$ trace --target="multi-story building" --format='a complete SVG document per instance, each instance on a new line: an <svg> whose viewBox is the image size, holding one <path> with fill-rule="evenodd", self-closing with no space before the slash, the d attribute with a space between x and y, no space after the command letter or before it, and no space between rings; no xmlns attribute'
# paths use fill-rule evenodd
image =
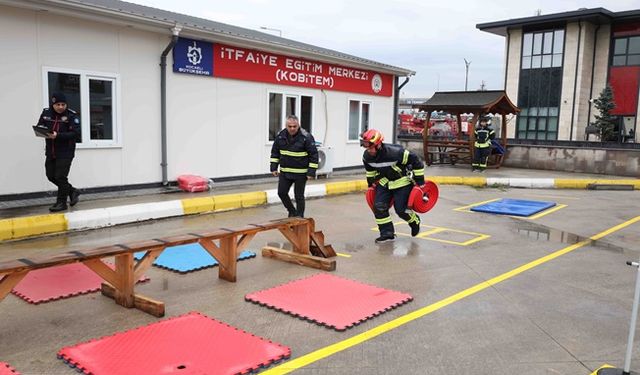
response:
<svg viewBox="0 0 640 375"><path fill-rule="evenodd" d="M635 141L639 112L638 104L640 73L640 10L613 12L603 8L595 8L478 24L477 29L505 37L505 89L508 95L522 110L518 116L516 126L509 127L509 137L519 139L552 140L585 140L588 126L594 119L596 112L593 103L608 83L612 89L616 108L611 113L619 117L618 129L621 141Z"/></svg>

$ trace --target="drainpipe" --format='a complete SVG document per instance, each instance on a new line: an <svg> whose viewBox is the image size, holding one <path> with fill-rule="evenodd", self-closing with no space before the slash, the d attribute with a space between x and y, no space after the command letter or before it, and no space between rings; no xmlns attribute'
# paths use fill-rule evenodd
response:
<svg viewBox="0 0 640 375"><path fill-rule="evenodd" d="M397 132L398 120L397 122L398 112L399 98L400 90L409 82L410 78L409 76L405 77L405 81L399 86L398 85L399 81L399 77L397 75L395 78L395 87L396 87L394 95L394 101L393 120L392 139L394 143L396 142Z"/></svg>
<svg viewBox="0 0 640 375"><path fill-rule="evenodd" d="M162 183L163 186L168 185L167 168L167 137L166 114L166 57L178 41L178 36L182 28L176 24L171 30L172 32L172 39L162 53L160 58L161 76L161 152Z"/></svg>
<svg viewBox="0 0 640 375"><path fill-rule="evenodd" d="M582 30L582 21L579 21L579 27L578 42L576 58L574 84L573 95L572 112L570 126L570 136L569 141L573 141L573 137L574 119L575 115L576 97L577 88L578 68L580 53L581 36Z"/></svg>
<svg viewBox="0 0 640 375"><path fill-rule="evenodd" d="M507 83L509 66L510 48L510 31L508 28L506 31L507 34L506 39L506 61L505 65L504 84L504 90L506 94L507 88Z"/></svg>
<svg viewBox="0 0 640 375"><path fill-rule="evenodd" d="M597 44L598 32L601 26L600 23L596 28L594 34L594 40L593 57L592 56L593 61L592 64L591 81L589 97L589 103L587 120L589 125L592 107L592 102L594 82L595 65L596 63L595 59L596 57L596 50Z"/></svg>

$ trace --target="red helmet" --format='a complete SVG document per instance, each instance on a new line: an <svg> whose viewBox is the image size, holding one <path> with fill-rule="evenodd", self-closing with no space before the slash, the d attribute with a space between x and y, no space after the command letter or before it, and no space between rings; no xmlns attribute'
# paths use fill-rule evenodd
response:
<svg viewBox="0 0 640 375"><path fill-rule="evenodd" d="M362 133L360 140L360 145L363 147L368 147L373 144L374 145L378 145L382 143L384 139L383 134L379 131L375 129L369 129Z"/></svg>

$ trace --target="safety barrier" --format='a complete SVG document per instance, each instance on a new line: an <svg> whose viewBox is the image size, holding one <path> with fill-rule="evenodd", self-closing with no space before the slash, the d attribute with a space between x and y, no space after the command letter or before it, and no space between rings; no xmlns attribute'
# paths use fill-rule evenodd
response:
<svg viewBox="0 0 640 375"><path fill-rule="evenodd" d="M134 307L157 317L164 316L165 310L164 303L133 292L135 284L161 253L168 247L198 242L213 257L219 262L219 278L232 282L236 282L237 256L258 233L271 230L279 230L291 244L292 251L267 246L263 248L263 256L305 266L331 271L336 269L336 254L331 245L325 244L323 232L315 230L315 221L310 218L290 218L271 221L260 224L251 224L235 229L221 228L210 232L192 233L123 244L118 244L80 251L75 251L44 257L29 259L24 258L10 261L0 262L0 301L6 297L10 292L30 271L72 263L81 262L101 277L107 283L102 283L102 294L114 299L117 304L130 308ZM102 259L115 257L115 270L108 266ZM144 256L137 262L133 256L138 252L145 252Z"/></svg>

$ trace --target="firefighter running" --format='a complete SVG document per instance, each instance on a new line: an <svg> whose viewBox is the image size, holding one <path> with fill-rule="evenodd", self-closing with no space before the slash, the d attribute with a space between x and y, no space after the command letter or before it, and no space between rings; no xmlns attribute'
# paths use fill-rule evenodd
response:
<svg viewBox="0 0 640 375"><path fill-rule="evenodd" d="M420 219L416 213L407 208L408 200L414 184L407 174L409 170L413 170L413 180L419 185L424 185L424 166L418 156L399 145L383 143L384 138L381 132L374 129L370 129L361 134L360 145L366 149L363 155L363 161L366 171L367 182L370 189L375 189L375 198L373 206L374 215L381 235L375 240L376 244L395 240L395 230L389 211L392 201L397 215L408 223L411 228L411 235L416 236L420 230Z"/></svg>
<svg viewBox="0 0 640 375"><path fill-rule="evenodd" d="M491 127L491 118L487 115L479 117L479 126L474 131L475 139L473 160L472 167L472 172L484 172L487 166L488 157L490 157L492 141L495 137L495 133Z"/></svg>

